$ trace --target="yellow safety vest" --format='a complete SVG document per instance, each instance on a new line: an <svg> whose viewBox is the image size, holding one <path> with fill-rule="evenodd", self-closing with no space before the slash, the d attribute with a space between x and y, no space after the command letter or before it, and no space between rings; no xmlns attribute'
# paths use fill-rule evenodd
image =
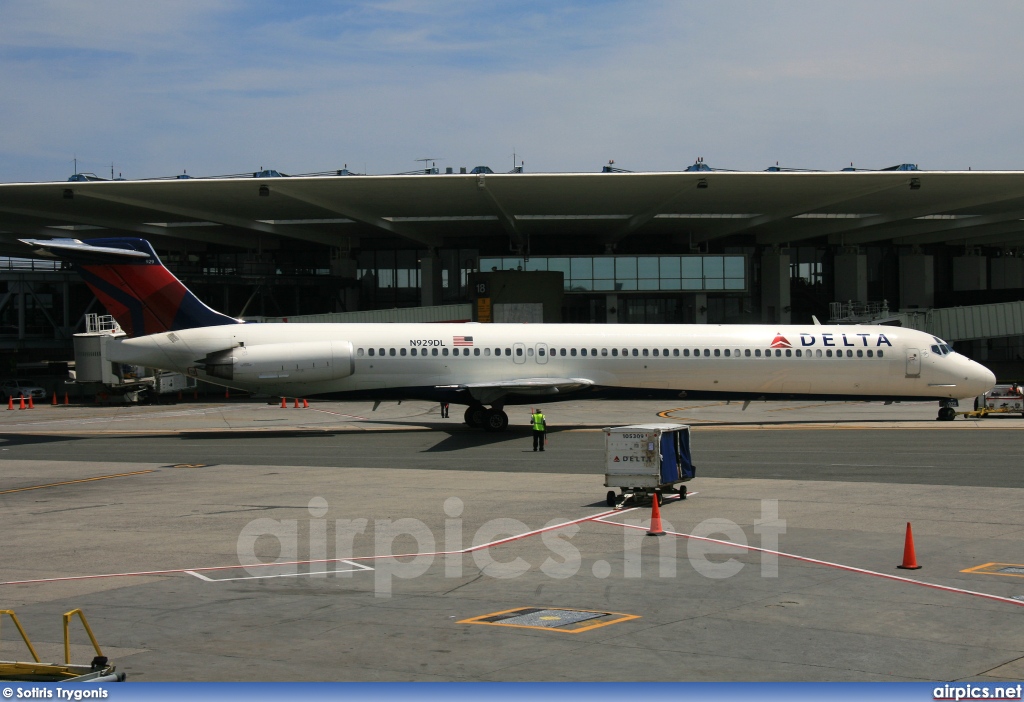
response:
<svg viewBox="0 0 1024 702"><path fill-rule="evenodd" d="M541 413L536 413L532 415L533 427L534 431L544 431L545 427L545 416Z"/></svg>

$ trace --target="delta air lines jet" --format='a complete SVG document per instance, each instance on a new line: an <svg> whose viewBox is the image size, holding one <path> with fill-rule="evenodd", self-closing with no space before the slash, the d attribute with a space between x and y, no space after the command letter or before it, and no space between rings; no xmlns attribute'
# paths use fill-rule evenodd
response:
<svg viewBox="0 0 1024 702"><path fill-rule="evenodd" d="M149 242L131 237L89 240L21 240L43 254L69 261L127 334L107 347L112 361L183 373L216 385L269 395L374 400L420 399L466 405L465 421L472 426L500 432L508 426L503 406L581 398L658 399L701 399L938 400L940 419L953 420L955 399L980 395L995 385L994 373L956 352L934 335L898 327L858 325L634 325L419 323L246 323L209 309L163 266Z"/></svg>

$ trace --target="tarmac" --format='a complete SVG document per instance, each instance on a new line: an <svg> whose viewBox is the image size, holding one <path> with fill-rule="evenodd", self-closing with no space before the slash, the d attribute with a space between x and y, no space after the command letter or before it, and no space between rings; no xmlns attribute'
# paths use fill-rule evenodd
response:
<svg viewBox="0 0 1024 702"><path fill-rule="evenodd" d="M542 405L551 429L544 454L531 451L527 407L511 408L512 427L502 435L469 430L456 406L445 420L436 405L311 402L307 408L243 401L135 407L64 406L0 412L0 609L14 609L45 660L62 657L60 614L81 607L106 655L132 680L369 680L1020 681L1024 676L1024 522L1020 416L936 422L934 403L741 403L567 402ZM667 536L647 536L651 505L615 512L604 505L602 427L653 422L689 423L697 472L687 500L667 500L661 510ZM12 627L4 626L0 660L26 660L28 655ZM921 570L900 570L909 521ZM88 662L94 654L83 632L74 629L72 660Z"/></svg>

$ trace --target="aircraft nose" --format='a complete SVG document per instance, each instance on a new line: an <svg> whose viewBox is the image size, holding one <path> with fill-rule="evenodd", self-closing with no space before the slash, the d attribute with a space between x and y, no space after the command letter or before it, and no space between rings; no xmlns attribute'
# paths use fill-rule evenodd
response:
<svg viewBox="0 0 1024 702"><path fill-rule="evenodd" d="M993 372L986 367L976 362L971 361L967 380L964 384L964 388L971 391L971 395L978 396L990 390L996 383L996 378Z"/></svg>

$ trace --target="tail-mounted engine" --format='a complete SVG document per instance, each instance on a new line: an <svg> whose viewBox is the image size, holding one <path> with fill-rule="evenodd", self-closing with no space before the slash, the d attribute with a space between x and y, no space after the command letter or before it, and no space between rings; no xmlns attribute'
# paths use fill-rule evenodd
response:
<svg viewBox="0 0 1024 702"><path fill-rule="evenodd" d="M311 342L264 344L249 347L241 346L209 354L197 363L212 377L238 381L273 381L278 379L290 382L323 381L338 379L352 375L354 371L354 356L351 341L316 341Z"/></svg>

